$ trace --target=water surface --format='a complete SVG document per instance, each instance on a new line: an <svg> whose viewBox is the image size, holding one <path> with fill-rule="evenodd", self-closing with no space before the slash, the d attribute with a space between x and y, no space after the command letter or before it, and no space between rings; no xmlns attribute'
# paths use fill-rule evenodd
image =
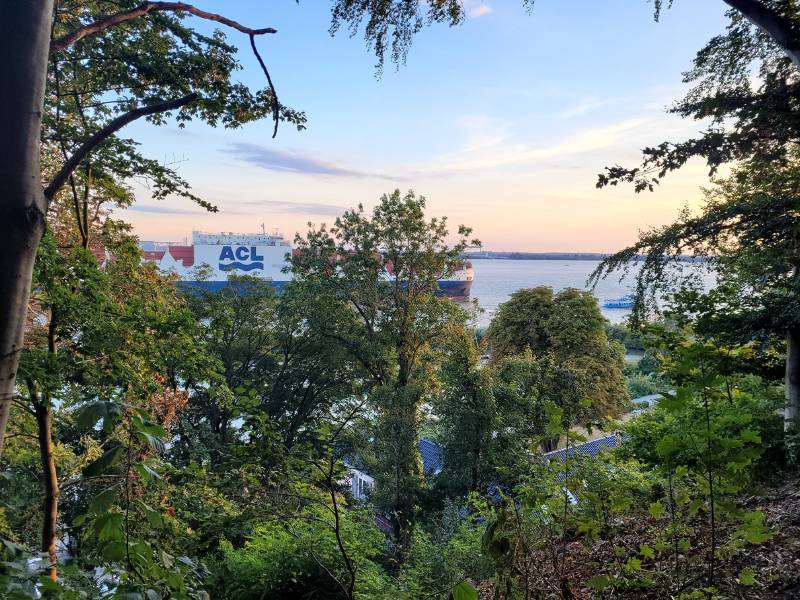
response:
<svg viewBox="0 0 800 600"><path fill-rule="evenodd" d="M568 287L587 290L587 281L590 275L599 264L599 261L583 260L514 260L492 259L471 259L475 274L471 294L471 299L477 299L484 312L478 317L478 326L488 325L498 306L509 298L512 293L520 289L541 286L551 286L556 292ZM624 296L632 291L635 277L631 273L620 281L620 274L616 273L599 282L593 292L600 302ZM630 309L606 309L601 307L602 314L610 321L616 323L622 322L630 313ZM710 276L706 275L704 278L710 286Z"/></svg>

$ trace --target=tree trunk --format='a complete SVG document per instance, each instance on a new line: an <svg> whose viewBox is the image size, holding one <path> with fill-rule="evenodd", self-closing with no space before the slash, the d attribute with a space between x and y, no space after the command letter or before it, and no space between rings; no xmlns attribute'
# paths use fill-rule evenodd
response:
<svg viewBox="0 0 800 600"><path fill-rule="evenodd" d="M786 406L784 412L784 419L785 429L789 430L800 426L800 398L800 326L793 326L787 332L787 342L785 372L785 390Z"/></svg>
<svg viewBox="0 0 800 600"><path fill-rule="evenodd" d="M50 567L48 573L51 580L56 581L57 577L56 533L58 513L58 497L59 493L56 467L53 453L52 430L52 409L48 398L44 397L35 406L36 419L37 423L41 465L44 485L44 495L42 517L42 551L48 553L50 560Z"/></svg>
<svg viewBox="0 0 800 600"><path fill-rule="evenodd" d="M42 114L53 8L53 0L2 0L2 19L0 23L0 100L0 223L0 237L3 241L3 249L0 253L0 457L14 389L21 348L23 344L33 265L38 245L44 230L47 207L43 193L39 157Z"/></svg>
<svg viewBox="0 0 800 600"><path fill-rule="evenodd" d="M799 70L800 68L800 42L794 23L762 0L724 0L725 3L737 10L749 21L781 47Z"/></svg>

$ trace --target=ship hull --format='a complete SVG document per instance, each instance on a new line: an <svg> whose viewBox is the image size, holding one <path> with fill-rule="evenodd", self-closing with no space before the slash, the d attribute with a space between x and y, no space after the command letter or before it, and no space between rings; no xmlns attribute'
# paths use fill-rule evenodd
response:
<svg viewBox="0 0 800 600"><path fill-rule="evenodd" d="M472 282L471 280L440 280L438 283L440 290L439 295L446 297L458 302L469 300ZM216 293L224 289L231 284L227 281L191 281L184 280L175 282L179 290L190 293ZM270 280L269 282L278 292L290 281L280 281Z"/></svg>
<svg viewBox="0 0 800 600"><path fill-rule="evenodd" d="M471 288L472 284L472 280L439 280L438 283L440 290L440 295L447 297L457 302L468 301L470 297Z"/></svg>

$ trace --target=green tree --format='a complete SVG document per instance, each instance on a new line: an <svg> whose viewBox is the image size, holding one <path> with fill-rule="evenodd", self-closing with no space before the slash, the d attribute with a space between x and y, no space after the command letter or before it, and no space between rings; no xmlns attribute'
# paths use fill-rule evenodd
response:
<svg viewBox="0 0 800 600"><path fill-rule="evenodd" d="M305 287L305 293L323 301L326 310L309 315L309 325L317 334L339 343L367 371L370 396L377 411L375 447L380 464L376 479L376 496L382 506L392 512L396 535L406 541L414 518L422 473L417 447L420 404L429 387L429 374L425 358L433 341L440 339L448 325L465 318L460 308L439 294L438 279L450 275L464 263L459 254L467 247L470 230L460 225L454 245L447 244L449 234L446 218L425 219L425 198L398 191L384 195L369 217L361 206L338 218L331 230L323 226L296 239L297 253L292 262L292 269L298 285Z"/></svg>
<svg viewBox="0 0 800 600"><path fill-rule="evenodd" d="M800 201L800 171L795 159L763 169L755 165L744 166L706 192L706 202L698 216L683 213L676 222L666 227L643 233L637 243L606 259L592 276L598 278L616 270L631 268L630 260L639 253L647 256L636 273L636 291L633 318L640 323L659 310L659 300L663 295L683 291L675 297L672 318L693 320L696 333L729 344L744 344L755 340L774 347L774 336L786 339L785 376L787 405L785 412L787 428L796 425L800 408L800 317L798 313L800 249L797 233L800 228L796 210ZM706 294L687 283L684 274L695 274L702 267L712 269L717 278L717 286ZM682 255L702 257L701 266L681 260Z"/></svg>
<svg viewBox="0 0 800 600"><path fill-rule="evenodd" d="M549 349L550 341L546 325L553 312L553 300L554 296L552 288L540 286L535 288L524 289L514 292L508 300L500 305L487 330L485 335L490 345L493 359L499 359L505 356L522 352L528 347L535 355L543 355Z"/></svg>
<svg viewBox="0 0 800 600"><path fill-rule="evenodd" d="M750 512L739 508L733 500L756 480L768 477L779 465L782 431L776 395L769 385L749 375L737 372L738 366L752 361L753 347L725 347L707 341L694 339L683 330L673 332L661 331L665 373L677 386L677 392L665 394L653 411L645 413L626 426L627 437L617 453L649 464L663 478L665 497L654 502L650 509L651 516L658 518L668 511L670 520L665 547L674 552L675 576L681 555L685 561L691 560L689 529L697 526L692 520L700 514L705 516L707 542L697 550L702 557L708 587L716 586L718 565L722 554L750 543L762 543L771 537L761 512Z"/></svg>
<svg viewBox="0 0 800 600"><path fill-rule="evenodd" d="M733 9L728 12L729 23L725 32L712 38L696 55L691 69L684 74L684 82L695 86L669 110L683 118L710 119L710 124L699 137L675 143L666 141L643 150L644 160L637 168L611 167L598 177L598 187L632 181L637 191L651 190L669 173L680 168L695 156L704 159L713 175L722 164L744 161L765 165L786 159L794 146L800 122L797 106L793 99L797 94L797 70L800 63L800 16L796 3L791 0L724 0Z"/></svg>
<svg viewBox="0 0 800 600"><path fill-rule="evenodd" d="M9 251L4 253L0 297L0 438L4 431L25 329L25 316L36 249L43 234L50 207L57 203L73 207L79 240L88 248L92 221L102 200L128 205L132 200L128 179L139 176L151 180L156 198L174 194L186 196L213 210L211 205L194 196L175 170L140 155L134 141L117 137L117 132L133 120L144 118L161 125L171 115L182 125L193 118L233 127L268 114L289 119L302 126L303 116L281 109L273 89L254 93L231 79L238 66L234 50L220 33L205 37L182 24L186 15L209 19L250 36L255 51L255 36L272 33L272 29L253 29L187 4L167 2L47 2L14 4L3 24L3 51L26 58L19 65L4 64L2 74L19 93L0 96L0 114L9 136L6 151L20 158L16 161L2 161L2 224ZM66 184L67 196L55 199Z"/></svg>
<svg viewBox="0 0 800 600"><path fill-rule="evenodd" d="M547 286L515 292L508 301L500 306L486 334L491 347L493 360L528 349L537 357L551 357L555 363L566 368L579 377L582 394L592 401L595 417L616 416L627 406L628 398L624 376L624 350L618 342L609 342L606 332L606 323L592 294L570 288L555 294Z"/></svg>
<svg viewBox="0 0 800 600"><path fill-rule="evenodd" d="M540 445L546 450L554 450L559 437L550 435L552 409L560 411L559 425L565 428L586 420L588 412L579 374L548 356L537 358L529 351L505 358L492 369L492 387L498 414L498 422L493 437L496 450L494 467L508 483L513 485L517 476L525 472L531 452Z"/></svg>
<svg viewBox="0 0 800 600"><path fill-rule="evenodd" d="M83 507L73 493L60 500L60 491L65 481L75 490L92 491L92 483L81 480L80 468L85 466L89 481L101 464L106 468L121 460L122 448L111 435L111 422L125 411L142 410L167 420L173 404L186 395L177 383L188 378L198 340L193 337L192 317L176 296L174 288L150 266L140 266L138 250L132 238L107 236L104 243L115 251L115 261L102 269L91 253L80 246L62 251L49 233L40 247L34 275L36 285L31 308L29 338L21 358L19 391L15 401L20 415L30 414L32 422L22 418L11 430L23 439L30 435L37 440L41 492L34 495L41 500L42 512L34 518L41 526L41 550L49 554L51 579L56 581L57 540L64 535L60 510L66 505L68 517L75 517ZM135 429L128 433L146 446L148 439L159 449L164 443L155 439L162 426L146 424L144 413L131 417ZM87 428L104 419L106 429L91 432L98 437L96 445L80 438Z"/></svg>
<svg viewBox="0 0 800 600"><path fill-rule="evenodd" d="M278 299L270 282L247 276L232 276L224 289L210 292L192 292L188 297L211 359L216 361L217 368L209 380L194 382L192 395L180 420L180 433L173 456L182 460L211 460L215 465L224 459L231 444L278 435L286 452L335 413L340 402L359 394L358 383L362 376L357 365L338 346L307 327L307 320L312 312L324 310L317 299L305 295L302 286L287 285Z"/></svg>
<svg viewBox="0 0 800 600"><path fill-rule="evenodd" d="M480 356L472 333L463 327L457 326L449 329L443 350L444 358L440 369L441 391L437 396L434 407L440 419L441 438L444 454L441 480L449 491L461 495L471 492L482 492L492 480L493 449L492 434L496 431L498 415L491 388L491 382L488 371L480 367Z"/></svg>

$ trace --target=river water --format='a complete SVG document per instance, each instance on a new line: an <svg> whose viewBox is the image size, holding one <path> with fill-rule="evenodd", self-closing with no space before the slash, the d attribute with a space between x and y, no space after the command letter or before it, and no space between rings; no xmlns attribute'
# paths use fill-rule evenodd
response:
<svg viewBox="0 0 800 600"><path fill-rule="evenodd" d="M599 264L599 261L581 260L514 260L492 259L471 259L474 270L474 279L471 291L471 299L477 299L483 311L477 319L477 326L487 326L498 307L509 298L512 293L520 289L546 285L558 291L568 287L587 289L587 281L590 275ZM631 292L634 281L632 274L620 280L620 274L615 274L599 282L593 292L601 304L605 300L621 297ZM607 309L601 307L601 311L608 320L614 323L622 322L630 313L630 309ZM704 278L709 286L712 279L707 274Z"/></svg>

